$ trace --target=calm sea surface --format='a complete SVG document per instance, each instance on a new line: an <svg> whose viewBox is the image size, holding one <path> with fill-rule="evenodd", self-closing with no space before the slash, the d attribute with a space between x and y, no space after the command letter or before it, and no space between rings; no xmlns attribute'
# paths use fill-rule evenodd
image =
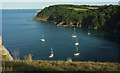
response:
<svg viewBox="0 0 120 73"><path fill-rule="evenodd" d="M78 40L80 44L78 47L79 47L80 56L76 57L75 58L74 54L76 51L74 43L75 43L75 39L71 37L73 33L73 28L71 27L59 27L52 23L48 22L44 22L28 20L33 18L37 15L33 14L35 13L35 9L27 9L23 10L18 9L14 10L10 9L11 10L3 9L2 18L2 29L3 43L10 52L11 53L15 50L19 51L19 58L21 59L25 59L22 57L31 53L33 57L33 59L42 60L65 60L69 57L70 57L75 61L103 61L108 62L106 61L114 62L118 62L119 54L119 50L117 49L120 49L118 46L118 36L108 32L99 30L90 30L83 28L76 28L76 33L78 37ZM52 46L54 53L55 54L53 58L49 59L48 57L50 54L50 49ZM42 36L43 33L46 40L46 42L42 43L40 40L40 39ZM92 32L90 36L88 36L88 31Z"/></svg>

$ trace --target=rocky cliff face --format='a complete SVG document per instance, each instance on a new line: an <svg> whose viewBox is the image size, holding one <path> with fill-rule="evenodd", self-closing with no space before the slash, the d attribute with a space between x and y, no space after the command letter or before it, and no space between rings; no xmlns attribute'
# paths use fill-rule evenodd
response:
<svg viewBox="0 0 120 73"><path fill-rule="evenodd" d="M1 57L2 51L1 50L2 40L1 39L2 39L0 35L0 72L1 73L2 71L2 55Z"/></svg>
<svg viewBox="0 0 120 73"><path fill-rule="evenodd" d="M2 44L2 37L0 35L0 47Z"/></svg>
<svg viewBox="0 0 120 73"><path fill-rule="evenodd" d="M9 52L5 47L6 46L2 45L2 37L0 35L0 55L2 55L2 60L8 60L6 61L10 60L9 61L13 60L13 59Z"/></svg>

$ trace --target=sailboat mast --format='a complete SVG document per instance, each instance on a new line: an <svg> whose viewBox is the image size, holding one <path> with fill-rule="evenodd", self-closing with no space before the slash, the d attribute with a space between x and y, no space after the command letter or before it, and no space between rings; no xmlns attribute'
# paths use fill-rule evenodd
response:
<svg viewBox="0 0 120 73"><path fill-rule="evenodd" d="M78 47L76 47L76 52L78 52Z"/></svg>
<svg viewBox="0 0 120 73"><path fill-rule="evenodd" d="M74 28L74 34L75 32L75 26Z"/></svg>
<svg viewBox="0 0 120 73"><path fill-rule="evenodd" d="M51 47L51 54L53 54L53 49Z"/></svg>

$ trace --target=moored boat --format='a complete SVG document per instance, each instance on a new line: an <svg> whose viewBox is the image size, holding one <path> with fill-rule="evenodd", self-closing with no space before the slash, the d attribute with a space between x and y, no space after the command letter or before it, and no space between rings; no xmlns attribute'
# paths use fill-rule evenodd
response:
<svg viewBox="0 0 120 73"><path fill-rule="evenodd" d="M40 40L41 42L45 42L44 35L42 35L42 38Z"/></svg>
<svg viewBox="0 0 120 73"><path fill-rule="evenodd" d="M52 58L54 55L52 47L51 49L51 55L47 58Z"/></svg>
<svg viewBox="0 0 120 73"><path fill-rule="evenodd" d="M78 47L76 47L76 54L75 52L74 56L79 56L80 54L78 51Z"/></svg>
<svg viewBox="0 0 120 73"><path fill-rule="evenodd" d="M80 44L77 42L74 44L77 46Z"/></svg>

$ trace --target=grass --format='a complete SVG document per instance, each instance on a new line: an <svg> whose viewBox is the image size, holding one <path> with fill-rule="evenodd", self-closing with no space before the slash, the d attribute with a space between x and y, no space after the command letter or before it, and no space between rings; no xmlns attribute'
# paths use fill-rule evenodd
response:
<svg viewBox="0 0 120 73"><path fill-rule="evenodd" d="M79 11L88 11L89 9L78 8L68 7L68 9L72 9L77 11L81 10Z"/></svg>
<svg viewBox="0 0 120 73"><path fill-rule="evenodd" d="M31 61L27 60L17 60L15 61L3 61L2 64L3 62L2 67L3 71L116 71L120 72L120 64L118 63L113 63L105 62L107 63L103 62L80 62L74 61L76 62L72 61L74 62L59 61L53 61L39 60L35 60Z"/></svg>

